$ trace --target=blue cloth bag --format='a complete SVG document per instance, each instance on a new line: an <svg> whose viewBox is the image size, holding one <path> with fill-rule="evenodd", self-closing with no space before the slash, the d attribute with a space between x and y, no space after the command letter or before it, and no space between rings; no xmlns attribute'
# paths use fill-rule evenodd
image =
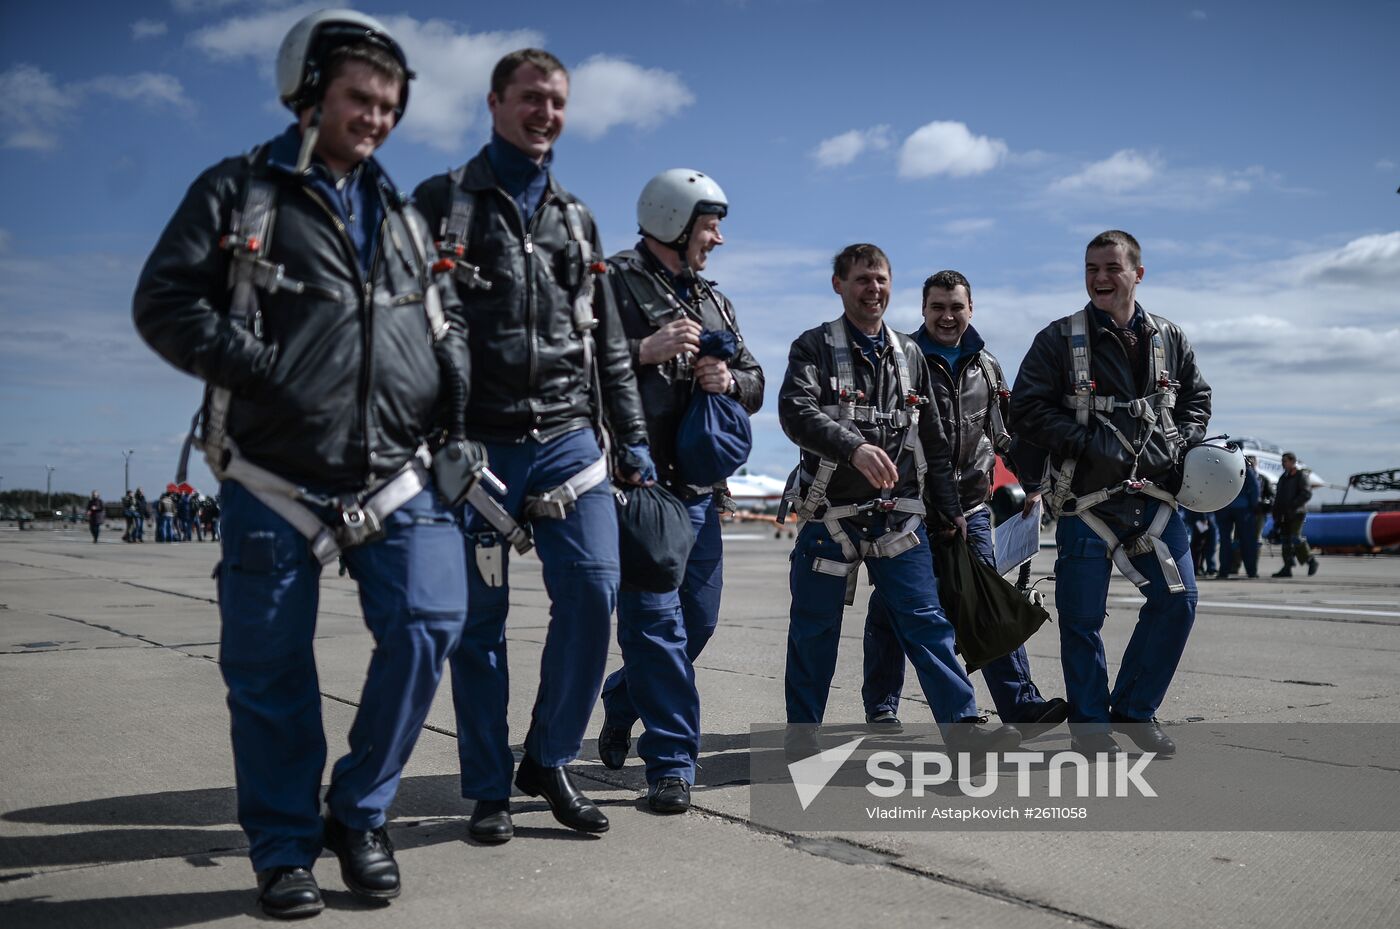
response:
<svg viewBox="0 0 1400 929"><path fill-rule="evenodd" d="M734 397L709 392L698 388L693 391L688 407L681 420L676 437L676 469L683 483L699 486L708 486L724 481L745 464L752 450L752 433L748 413ZM698 357L715 357L728 362L737 354L738 344L733 332L707 330L701 333Z"/></svg>

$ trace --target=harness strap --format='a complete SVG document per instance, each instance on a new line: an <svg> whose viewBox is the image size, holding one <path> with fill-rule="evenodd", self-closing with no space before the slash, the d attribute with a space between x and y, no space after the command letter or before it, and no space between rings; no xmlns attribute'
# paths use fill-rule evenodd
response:
<svg viewBox="0 0 1400 929"><path fill-rule="evenodd" d="M226 439L223 448L226 464L213 472L218 479L237 481L262 503L285 520L307 538L313 554L322 565L332 563L343 550L371 540L380 534L388 517L431 484L426 447L421 447L398 472L378 483L362 494L333 499L319 499L298 485L244 458L231 439ZM332 528L301 501L337 506L342 516L342 525Z"/></svg>
<svg viewBox="0 0 1400 929"><path fill-rule="evenodd" d="M606 480L608 476L608 460L605 454L555 488L535 496L526 496L524 511L526 517L532 519L541 518L564 519L580 497Z"/></svg>
<svg viewBox="0 0 1400 929"><path fill-rule="evenodd" d="M1131 562L1131 558L1150 553L1155 553L1170 593L1178 594L1186 591L1179 567L1172 556L1169 548L1160 536L1175 509L1175 501L1168 505L1161 506L1146 531L1125 543L1121 541L1101 519L1089 512L1075 514L1108 545L1110 557L1119 571L1137 587L1143 588L1151 583Z"/></svg>
<svg viewBox="0 0 1400 929"><path fill-rule="evenodd" d="M979 366L988 386L989 394L988 416L985 425L988 437L992 444L994 451L1004 454L1009 448L1013 439L1006 428L1001 406L1001 400L1010 394L1004 391L985 352L979 351L977 357Z"/></svg>
<svg viewBox="0 0 1400 929"><path fill-rule="evenodd" d="M471 226L477 199L475 192L464 190L462 184L466 168L465 163L449 173L450 206L448 213L441 219L439 233L441 237L436 244L439 260L432 266L435 271L451 271L454 279L469 289L489 290L493 284L481 276L480 267L467 260L467 251L470 241Z"/></svg>
<svg viewBox="0 0 1400 929"><path fill-rule="evenodd" d="M910 498L901 498L893 501L875 501L862 505L850 505L829 508L823 515L822 522L829 535L841 548L843 560L815 558L811 569L815 572L846 578L844 601L846 605L853 605L859 567L865 558L893 558L920 545L917 529L925 512L922 501ZM853 543L841 524L840 519L869 511L872 504L893 503L889 511L913 514L897 528L889 529L877 539Z"/></svg>

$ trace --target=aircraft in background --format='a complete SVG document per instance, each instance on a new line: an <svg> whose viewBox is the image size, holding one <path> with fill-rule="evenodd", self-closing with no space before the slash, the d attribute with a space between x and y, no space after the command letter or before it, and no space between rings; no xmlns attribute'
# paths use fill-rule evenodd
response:
<svg viewBox="0 0 1400 929"><path fill-rule="evenodd" d="M1267 484L1270 490L1274 488L1278 479L1284 473L1280 458L1286 449L1273 443L1246 436L1231 436L1229 441L1239 444L1246 456L1256 457L1256 468L1261 481ZM1332 486L1317 474L1309 471L1306 464L1300 457L1298 467L1308 473L1310 488L1327 487Z"/></svg>
<svg viewBox="0 0 1400 929"><path fill-rule="evenodd" d="M730 496L741 509L750 510L760 510L776 506L780 503L786 484L786 480L762 474L751 473L747 467L743 467L727 481Z"/></svg>

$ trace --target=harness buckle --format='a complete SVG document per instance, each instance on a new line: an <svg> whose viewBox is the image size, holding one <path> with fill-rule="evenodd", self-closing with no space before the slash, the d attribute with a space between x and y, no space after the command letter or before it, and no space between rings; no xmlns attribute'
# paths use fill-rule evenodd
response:
<svg viewBox="0 0 1400 929"><path fill-rule="evenodd" d="M1130 479L1124 481L1123 486L1125 492L1130 493L1138 493L1142 491L1147 481L1140 479Z"/></svg>
<svg viewBox="0 0 1400 929"><path fill-rule="evenodd" d="M905 399L906 405L910 407L916 407L924 405L930 402L928 398L920 395L911 390Z"/></svg>
<svg viewBox="0 0 1400 929"><path fill-rule="evenodd" d="M842 387L839 393L839 399L843 401L848 401L852 399L852 393L856 401L864 401L865 397L864 391L858 389L853 392L848 388Z"/></svg>
<svg viewBox="0 0 1400 929"><path fill-rule="evenodd" d="M255 235L243 236L232 233L228 233L220 237L218 245L222 250L239 251L254 255L259 252L262 244L260 239Z"/></svg>
<svg viewBox="0 0 1400 929"><path fill-rule="evenodd" d="M358 499L352 496L340 498L337 504L337 510L340 516L342 525L337 528L336 536L342 548L349 548L366 542L378 536L382 530L381 524L372 511L365 510Z"/></svg>
<svg viewBox="0 0 1400 929"><path fill-rule="evenodd" d="M1094 394L1096 391L1096 381L1090 378L1086 378L1080 380L1075 386L1075 390L1076 394L1081 396Z"/></svg>

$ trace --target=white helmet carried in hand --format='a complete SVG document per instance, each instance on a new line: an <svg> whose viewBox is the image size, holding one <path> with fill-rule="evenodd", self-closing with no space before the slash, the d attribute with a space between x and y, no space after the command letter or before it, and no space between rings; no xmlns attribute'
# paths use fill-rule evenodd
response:
<svg viewBox="0 0 1400 929"><path fill-rule="evenodd" d="M295 113L318 103L324 91L325 68L331 52L342 46L364 42L378 46L388 52L404 68L405 76L396 113L401 119L408 99L408 82L416 76L408 66L405 53L383 24L372 17L349 9L326 9L309 14L294 25L283 40L276 60L276 75L280 100Z"/></svg>
<svg viewBox="0 0 1400 929"><path fill-rule="evenodd" d="M1222 509L1234 500L1244 486L1245 468L1244 454L1238 445L1227 442L1228 436L1213 438L1187 449L1183 463L1183 482L1176 498L1180 505L1194 512L1207 513Z"/></svg>
<svg viewBox="0 0 1400 929"><path fill-rule="evenodd" d="M691 169L671 169L662 172L650 180L642 191L637 204L637 219L641 232L673 248L682 249L686 244L690 230L697 216L704 214L715 214L723 218L727 213L728 202L723 190L707 175Z"/></svg>

